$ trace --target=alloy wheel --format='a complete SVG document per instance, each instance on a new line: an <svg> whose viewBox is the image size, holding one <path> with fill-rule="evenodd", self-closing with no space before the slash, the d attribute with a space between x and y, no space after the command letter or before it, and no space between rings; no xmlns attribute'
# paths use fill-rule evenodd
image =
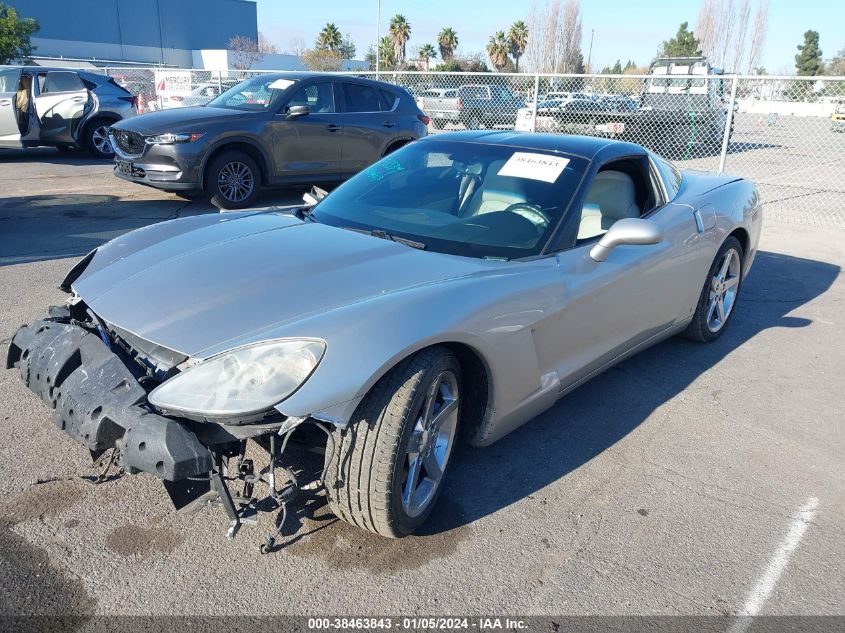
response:
<svg viewBox="0 0 845 633"><path fill-rule="evenodd" d="M110 155L114 153L108 137L108 125L100 125L93 130L92 137L92 142L96 150L101 153Z"/></svg>
<svg viewBox="0 0 845 633"><path fill-rule="evenodd" d="M741 270L741 263L739 253L732 248L726 251L716 273L711 280L707 303L706 320L708 329L714 333L720 331L724 326L734 306L738 292Z"/></svg>
<svg viewBox="0 0 845 633"><path fill-rule="evenodd" d="M252 171L249 166L239 161L231 161L223 166L218 175L217 182L219 193L228 201L234 203L242 202L252 194L255 184L255 179Z"/></svg>
<svg viewBox="0 0 845 633"><path fill-rule="evenodd" d="M414 425L406 449L402 490L402 506L408 517L415 517L425 512L435 497L444 473L454 444L458 418L459 396L457 376L451 371L444 371L431 383Z"/></svg>

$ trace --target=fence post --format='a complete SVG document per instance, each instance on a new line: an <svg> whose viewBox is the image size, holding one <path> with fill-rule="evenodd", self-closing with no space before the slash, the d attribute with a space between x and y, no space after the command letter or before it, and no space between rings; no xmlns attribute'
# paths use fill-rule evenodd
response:
<svg viewBox="0 0 845 633"><path fill-rule="evenodd" d="M734 75L733 80L728 108L723 136L719 165L717 174L721 175L724 171L732 126L738 82L738 77Z"/></svg>
<svg viewBox="0 0 845 633"><path fill-rule="evenodd" d="M222 89L222 71L218 71L217 73L218 87L218 94L222 94L223 90Z"/></svg>
<svg viewBox="0 0 845 633"><path fill-rule="evenodd" d="M537 108L539 97L539 73L535 73L534 84L534 95L532 109L532 132L536 132L536 128Z"/></svg>

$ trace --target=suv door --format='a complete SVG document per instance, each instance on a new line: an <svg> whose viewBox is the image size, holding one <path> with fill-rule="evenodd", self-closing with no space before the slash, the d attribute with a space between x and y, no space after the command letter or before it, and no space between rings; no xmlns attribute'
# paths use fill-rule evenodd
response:
<svg viewBox="0 0 845 633"><path fill-rule="evenodd" d="M343 120L338 108L335 82L328 80L319 80L306 83L297 90L282 105L270 124L272 129L275 174L278 181L301 181L311 179L337 180L340 174ZM309 106L311 113L292 119L288 118L290 106Z"/></svg>
<svg viewBox="0 0 845 633"><path fill-rule="evenodd" d="M395 103L388 103L378 86L348 81L340 82L344 106L343 127L342 175L346 177L352 175L381 158L383 150L393 135L393 130L398 122L394 110Z"/></svg>
<svg viewBox="0 0 845 633"><path fill-rule="evenodd" d="M21 70L17 68L1 68L0 73L0 147L21 147L19 123L16 107L17 92L20 82Z"/></svg>
<svg viewBox="0 0 845 633"><path fill-rule="evenodd" d="M90 93L77 73L72 71L49 71L37 74L35 101L35 110L41 126L40 141L58 144L74 144L77 127L91 106Z"/></svg>

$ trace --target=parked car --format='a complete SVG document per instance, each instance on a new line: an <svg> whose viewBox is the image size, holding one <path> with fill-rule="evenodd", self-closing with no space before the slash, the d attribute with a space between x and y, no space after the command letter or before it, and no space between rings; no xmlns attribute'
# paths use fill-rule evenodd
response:
<svg viewBox="0 0 845 633"><path fill-rule="evenodd" d="M201 106L205 105L224 91L229 89L239 82L228 80L219 83L215 81L211 82L202 83L194 87L189 95L170 95L162 97L162 104L161 109L181 108L190 107Z"/></svg>
<svg viewBox="0 0 845 633"><path fill-rule="evenodd" d="M534 115L533 108L524 108L519 111L515 128L518 131L539 131L608 136L616 136L624 132L626 115L616 106L600 100L586 99L556 100L541 101L536 108L536 121L532 122Z"/></svg>
<svg viewBox="0 0 845 633"><path fill-rule="evenodd" d="M85 71L60 68L14 66L0 68L0 147L20 148L50 146L65 150L78 147L85 148L98 158L109 158L114 155L108 136L108 127L119 121L130 119L136 115L136 97L119 85L110 77Z"/></svg>
<svg viewBox="0 0 845 633"><path fill-rule="evenodd" d="M383 82L338 75L296 72L259 75L239 83L201 107L183 108L152 112L111 127L111 137L116 153L114 174L125 180L191 196L204 192L219 208L236 209L252 205L262 186L342 181L405 144L426 135L429 120L403 88Z"/></svg>
<svg viewBox="0 0 845 633"><path fill-rule="evenodd" d="M421 105L424 112L431 118L432 126L438 129L448 123L461 124L468 129L478 129L482 127L494 128L498 126L514 126L519 108L525 107L524 100L503 87L495 85L481 85L469 84L456 89L432 90L423 95Z"/></svg>
<svg viewBox="0 0 845 633"><path fill-rule="evenodd" d="M845 100L841 101L838 101L835 106L834 112L831 116L831 130L835 132L841 132L845 131Z"/></svg>
<svg viewBox="0 0 845 633"><path fill-rule="evenodd" d="M128 472L158 476L178 506L219 497L235 530L248 503L233 501L227 483L267 486L270 502L285 503L296 494L296 483L278 491L274 483L291 432L326 454L322 482L332 511L346 521L382 536L401 537L416 530L434 508L460 436L475 446L488 446L553 405L559 398L626 357L678 333L704 343L720 338L734 314L744 278L755 259L762 226L761 200L755 185L740 178L680 170L638 145L589 137L464 131L434 135L408 145L359 173L313 205L295 211L200 215L157 224L117 237L80 260L61 285L72 294L66 306L50 309L50 317L19 329L10 343L7 366L17 368L26 385L46 402L58 427L96 455L117 447L116 461ZM258 474L244 456L249 438L270 453L269 467Z"/></svg>

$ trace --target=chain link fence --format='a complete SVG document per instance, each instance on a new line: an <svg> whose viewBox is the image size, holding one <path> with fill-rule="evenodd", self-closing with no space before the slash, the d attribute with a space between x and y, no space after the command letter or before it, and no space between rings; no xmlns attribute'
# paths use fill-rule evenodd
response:
<svg viewBox="0 0 845 633"><path fill-rule="evenodd" d="M592 135L635 142L657 152L683 168L731 173L753 180L761 190L769 219L819 226L845 228L845 78L693 75L568 75L485 73L388 72L354 74L404 86L430 118L429 133L462 129L497 129ZM145 111L203 105L230 86L260 72L129 68L103 69L133 93L139 95Z"/></svg>

